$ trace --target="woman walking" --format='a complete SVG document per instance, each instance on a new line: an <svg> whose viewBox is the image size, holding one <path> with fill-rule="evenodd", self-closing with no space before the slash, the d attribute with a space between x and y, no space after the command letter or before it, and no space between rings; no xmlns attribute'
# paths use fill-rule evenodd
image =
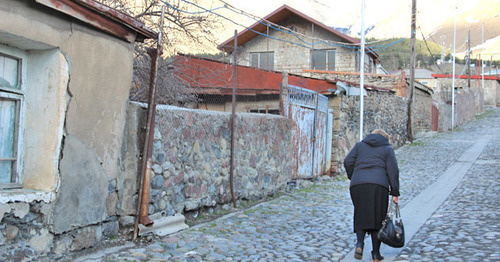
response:
<svg viewBox="0 0 500 262"><path fill-rule="evenodd" d="M377 238L377 233L382 226L382 222L385 218L387 213L389 193L392 197L392 201L397 203L399 194L399 171L394 151L389 142L389 136L383 129L375 129L372 133L368 135L360 142L358 142L345 158L344 163L348 178L351 180L350 185L350 193L354 208L354 232L356 233L357 239L354 258L358 259L362 258L364 243L364 239L367 232L371 235L373 249L371 253L373 261L379 261L383 259L380 253L380 247L381 241Z"/></svg>

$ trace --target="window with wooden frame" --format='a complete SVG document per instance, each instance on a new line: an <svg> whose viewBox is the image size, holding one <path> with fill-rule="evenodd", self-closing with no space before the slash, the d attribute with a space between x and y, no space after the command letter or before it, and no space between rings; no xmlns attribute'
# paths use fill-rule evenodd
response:
<svg viewBox="0 0 500 262"><path fill-rule="evenodd" d="M274 68L274 52L251 52L250 55L250 66L252 67L259 68L267 70L273 70Z"/></svg>
<svg viewBox="0 0 500 262"><path fill-rule="evenodd" d="M311 68L314 70L324 70L335 71L335 60L336 56L335 53L335 49L320 49L316 50L312 50L311 53L311 57L312 59L311 64Z"/></svg>
<svg viewBox="0 0 500 262"><path fill-rule="evenodd" d="M23 61L21 58L0 52L0 188L13 187L20 187L21 178L20 177L22 159L21 158L20 145L22 137L23 124L21 120L22 118L24 93L22 85L22 65Z"/></svg>

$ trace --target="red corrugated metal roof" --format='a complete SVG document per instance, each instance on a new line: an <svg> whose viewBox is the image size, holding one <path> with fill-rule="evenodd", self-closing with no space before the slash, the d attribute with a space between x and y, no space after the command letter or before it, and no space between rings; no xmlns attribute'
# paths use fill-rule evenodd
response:
<svg viewBox="0 0 500 262"><path fill-rule="evenodd" d="M432 74L432 77L439 78L452 78L453 76L449 74L446 75L442 74ZM487 80L500 80L500 78L497 76L486 76L485 74L484 79ZM478 75L470 75L471 79L482 79L483 77L484 76ZM455 75L455 78L464 79L468 79L468 75L463 75L459 76Z"/></svg>
<svg viewBox="0 0 500 262"><path fill-rule="evenodd" d="M65 14L75 18L94 27L113 35L128 42L141 41L148 38L157 38L157 33L145 27L144 24L129 16L109 7L92 0L34 0L38 3L54 9Z"/></svg>
<svg viewBox="0 0 500 262"><path fill-rule="evenodd" d="M203 94L231 94L233 83L233 65L213 60L178 54L175 59L175 74L184 81L192 88L192 93ZM282 72L269 71L245 66L238 66L238 82L237 86L238 94L245 95L268 94L279 94L280 88L282 81ZM294 75L288 75L288 84L305 88L316 91L320 93L326 93L330 89L336 89L336 84L331 81L311 78Z"/></svg>

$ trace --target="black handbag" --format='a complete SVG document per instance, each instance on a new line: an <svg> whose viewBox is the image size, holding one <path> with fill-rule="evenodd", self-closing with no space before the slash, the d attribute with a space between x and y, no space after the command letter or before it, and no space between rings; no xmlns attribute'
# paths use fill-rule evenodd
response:
<svg viewBox="0 0 500 262"><path fill-rule="evenodd" d="M399 248L403 247L405 242L404 229L403 223L400 214L399 207L397 203L395 203L395 207L393 211L393 203L394 202L390 201L389 211L386 218L382 223L382 227L378 233L378 238L384 243L392 247Z"/></svg>

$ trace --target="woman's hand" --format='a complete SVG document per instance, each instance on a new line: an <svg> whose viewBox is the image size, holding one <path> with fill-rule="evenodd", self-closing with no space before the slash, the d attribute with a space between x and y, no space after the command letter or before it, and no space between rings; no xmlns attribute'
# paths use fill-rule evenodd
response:
<svg viewBox="0 0 500 262"><path fill-rule="evenodd" d="M398 196L393 196L392 199L393 202L397 204L398 202Z"/></svg>

